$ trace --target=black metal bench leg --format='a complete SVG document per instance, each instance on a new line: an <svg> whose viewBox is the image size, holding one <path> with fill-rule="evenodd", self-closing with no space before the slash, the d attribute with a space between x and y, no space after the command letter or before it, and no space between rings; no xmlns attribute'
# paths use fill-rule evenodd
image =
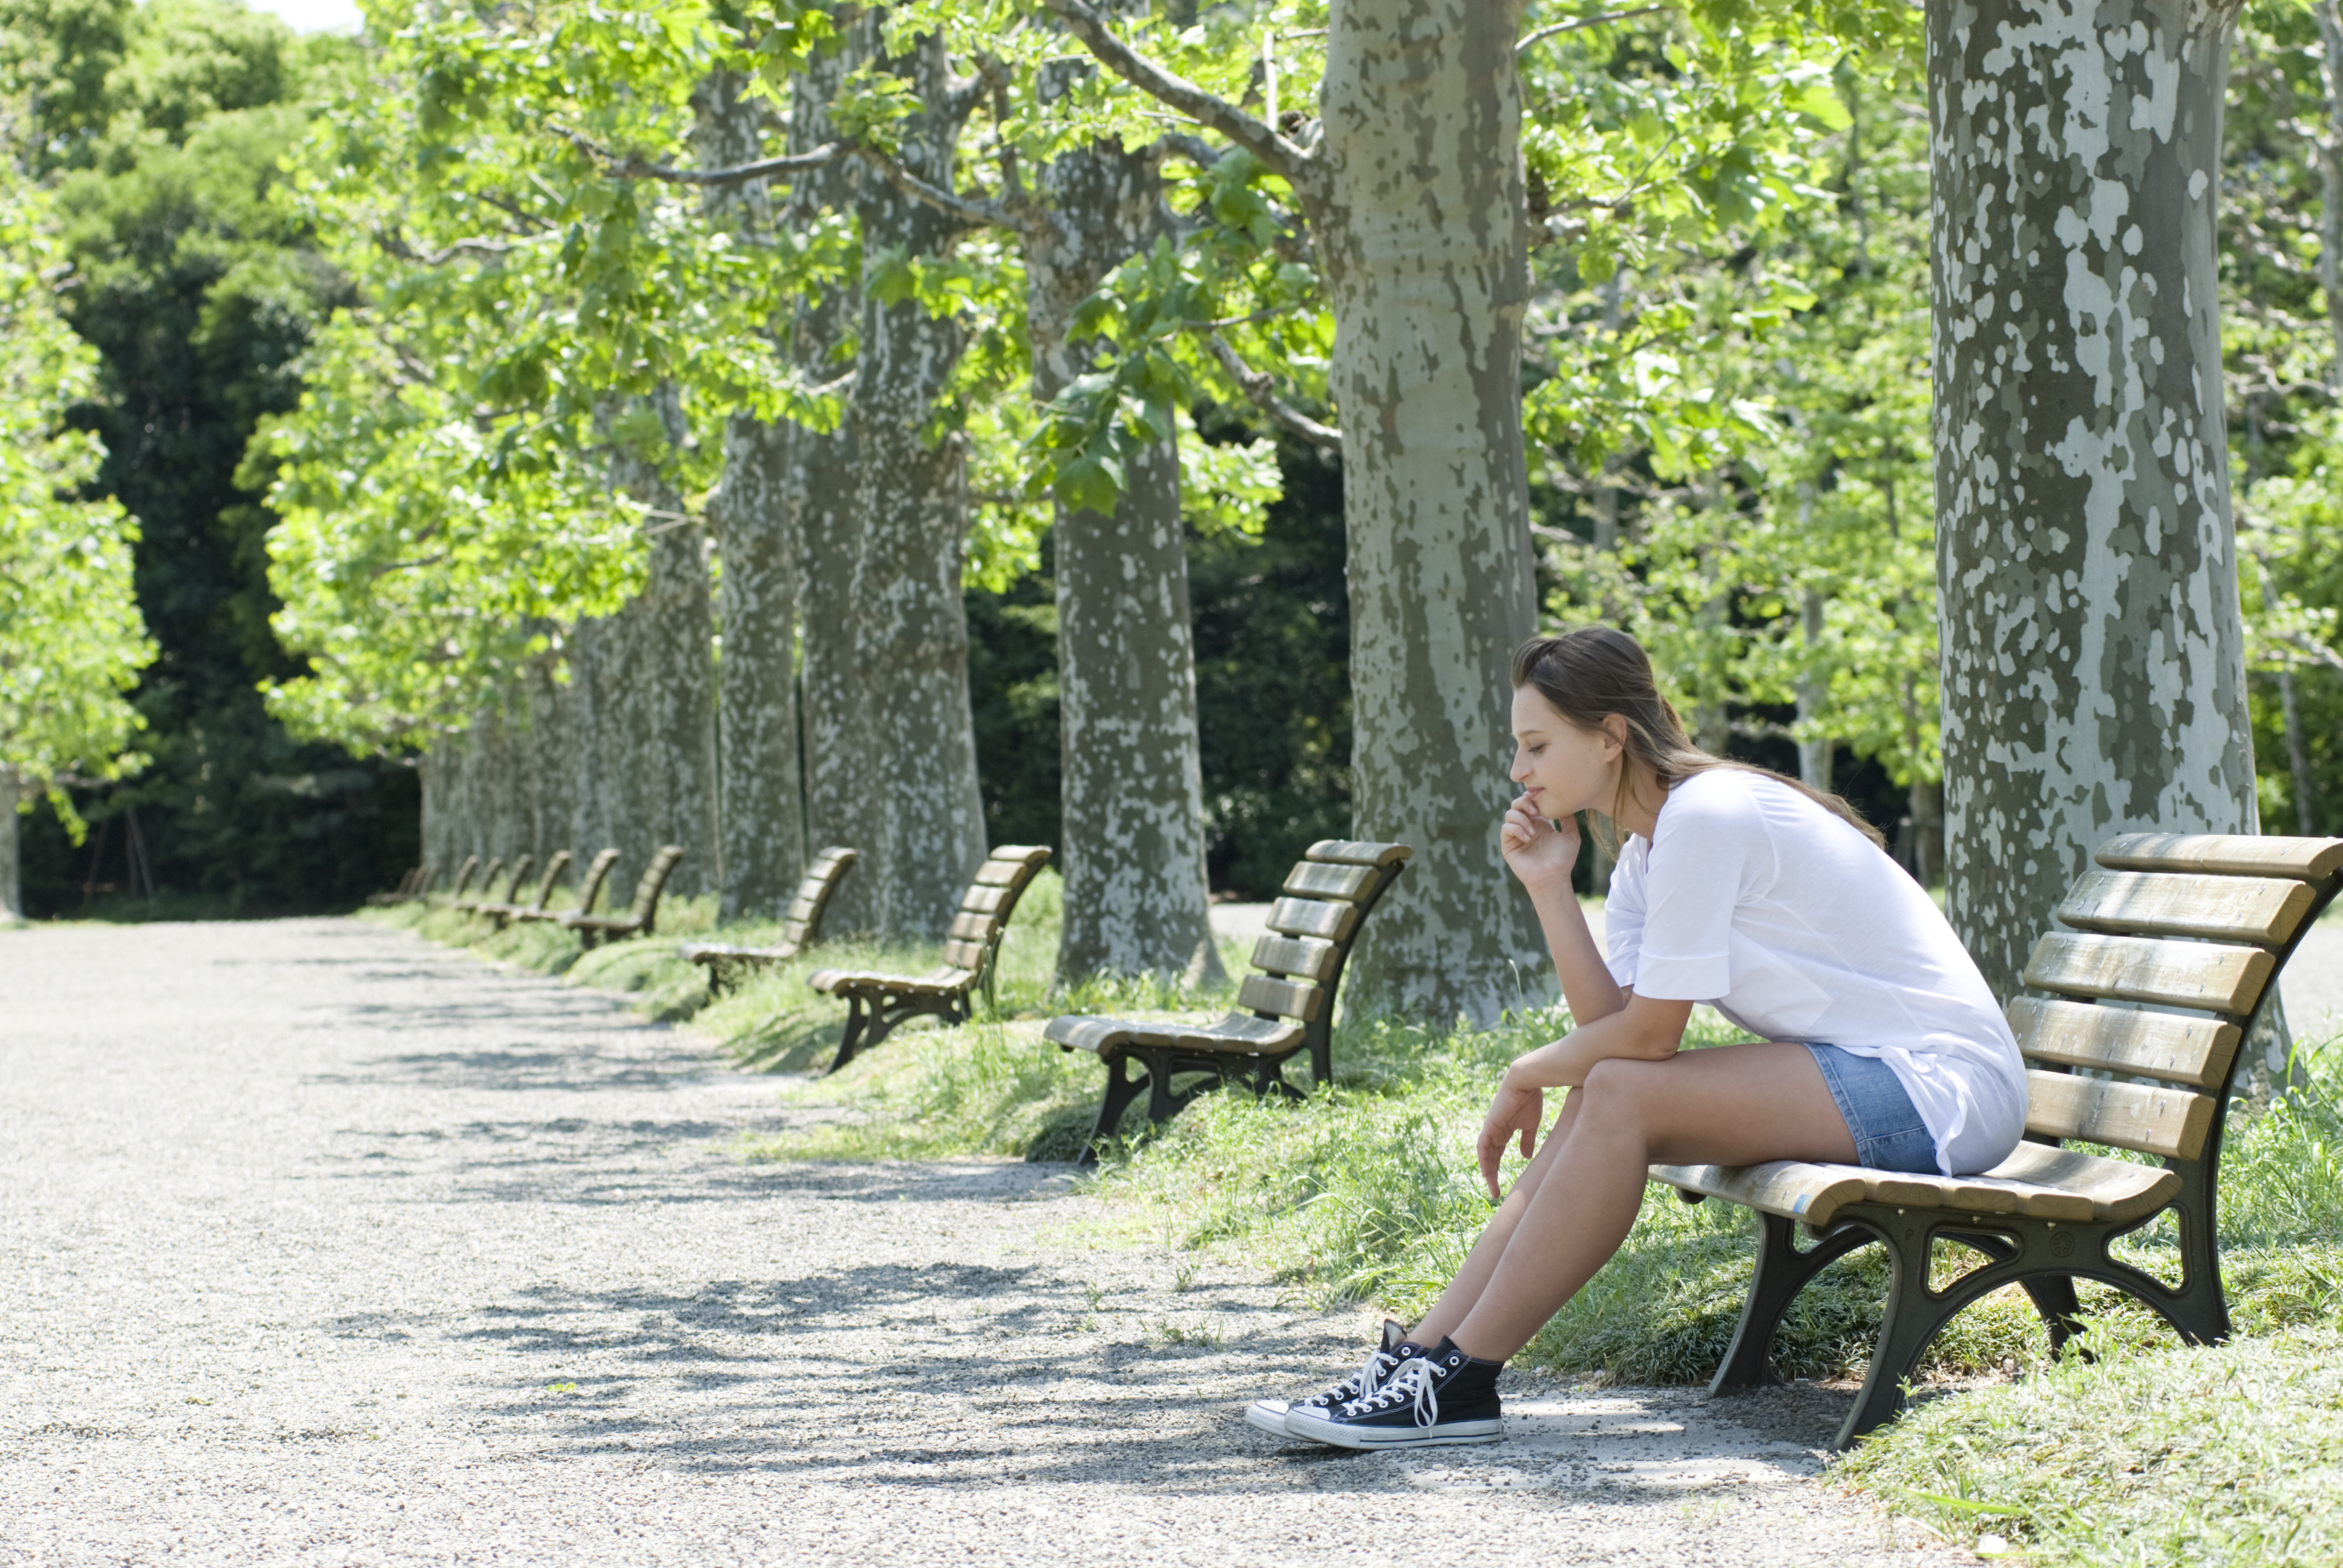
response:
<svg viewBox="0 0 2343 1568"><path fill-rule="evenodd" d="M1802 1252L1795 1248L1794 1221L1761 1211L1762 1238L1750 1289L1739 1324L1709 1388L1712 1395L1759 1387L1780 1381L1771 1367L1771 1351L1780 1320L1803 1288L1825 1266L1853 1249L1875 1239L1866 1231L1851 1227L1832 1233Z"/></svg>
<svg viewBox="0 0 2343 1568"><path fill-rule="evenodd" d="M1110 1074L1105 1097L1094 1129L1078 1158L1078 1163L1087 1166L1097 1163L1096 1145L1117 1135L1127 1109L1141 1090L1150 1086L1148 1078L1132 1079L1129 1073L1131 1057L1119 1051L1103 1059Z"/></svg>
<svg viewBox="0 0 2343 1568"><path fill-rule="evenodd" d="M1148 1069L1149 1098L1148 1117L1151 1126L1160 1130L1174 1118L1184 1105L1185 1100L1173 1095L1172 1089L1172 1060L1169 1052L1151 1052L1141 1056Z"/></svg>
<svg viewBox="0 0 2343 1568"><path fill-rule="evenodd" d="M1928 1290L1932 1232L1926 1224L1906 1225L1901 1234L1884 1234L1890 1260L1890 1282L1881 1328L1864 1383L1834 1442L1842 1449L1895 1416L1904 1402L1904 1385L1946 1317L1945 1307Z"/></svg>
<svg viewBox="0 0 2343 1568"><path fill-rule="evenodd" d="M850 1012L838 1050L830 1064L825 1070L825 1076L837 1072L864 1047L863 1034L873 1020L873 1010L867 1008L865 1000L860 993L850 996Z"/></svg>
<svg viewBox="0 0 2343 1568"><path fill-rule="evenodd" d="M2029 1277L2020 1282L2046 1327L2052 1358L2062 1356L2067 1342L2084 1328L2075 1282L2072 1276L2044 1275Z"/></svg>

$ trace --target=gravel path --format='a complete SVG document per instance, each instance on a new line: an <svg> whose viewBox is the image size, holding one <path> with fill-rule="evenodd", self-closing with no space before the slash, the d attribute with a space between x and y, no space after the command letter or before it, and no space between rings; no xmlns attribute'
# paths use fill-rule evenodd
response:
<svg viewBox="0 0 2343 1568"><path fill-rule="evenodd" d="M1874 1563L1964 1561L1809 1479L1841 1396L1804 1389L1704 1406L1688 1393L1521 1385L1508 1397L1513 1438L1498 1447L1356 1458L1280 1444L1240 1424L1243 1399L1310 1386L1358 1352L1363 1321L1314 1313L1256 1281L1151 1247L1109 1243L1062 1169L979 1161L880 1166L745 1165L729 1152L735 1137L783 1125L771 1081L729 1071L692 1035L639 1024L606 997L492 970L403 935L350 921L0 931L0 1563Z"/></svg>

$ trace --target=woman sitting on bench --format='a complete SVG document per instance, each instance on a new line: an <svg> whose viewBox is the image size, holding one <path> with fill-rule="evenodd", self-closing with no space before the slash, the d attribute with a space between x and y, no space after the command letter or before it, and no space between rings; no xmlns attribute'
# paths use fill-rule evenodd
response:
<svg viewBox="0 0 2343 1568"><path fill-rule="evenodd" d="M1504 860L1534 898L1574 1030L1511 1064L1477 1141L1481 1173L1497 1201L1499 1161L1510 1141L1530 1160L1444 1293L1412 1332L1392 1323L1360 1373L1309 1401L1256 1402L1248 1421L1285 1435L1358 1449L1488 1442L1502 1437L1497 1372L1619 1248L1637 1215L1651 1162L1753 1165L1785 1159L1959 1175L1986 1171L2008 1156L2023 1132L2026 1094L2018 1047L1985 980L1929 896L1885 854L1882 838L1843 800L1773 772L1715 758L1694 747L1633 638L1604 627L1527 642L1513 665L1513 779L1523 786L1500 829ZM1571 887L1583 810L1624 838L1609 887L1606 964ZM1707 1002L1763 1042L1680 1051L1681 1038L1694 1003ZM1545 1091L1573 1090L1539 1147Z"/></svg>

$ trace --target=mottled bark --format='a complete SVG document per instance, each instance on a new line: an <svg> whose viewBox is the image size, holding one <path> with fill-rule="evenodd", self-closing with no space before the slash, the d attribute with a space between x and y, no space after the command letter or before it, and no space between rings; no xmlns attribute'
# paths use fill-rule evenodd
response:
<svg viewBox="0 0 2343 1568"><path fill-rule="evenodd" d="M779 917L803 872L805 848L796 674L799 568L801 553L789 497L789 434L775 426L741 414L727 422L722 479L707 509L723 561L719 613L724 642L719 668L719 819L723 850L719 911L725 919ZM741 96L744 78L718 72L695 94L695 147L703 167L726 167L751 161L762 153L763 103ZM744 239L754 241L769 228L769 212L761 183L716 188L708 204L710 216Z"/></svg>
<svg viewBox="0 0 2343 1568"><path fill-rule="evenodd" d="M1053 526L1061 753L1063 916L1058 967L1060 977L1150 972L1217 982L1223 973L1210 930L1191 615L1177 443L1170 437L1126 465L1124 489L1112 513L1059 507ZM1052 399L1089 366L1089 345L1069 341L1071 314L1109 271L1168 228L1153 158L1105 145L1061 156L1041 179L1042 206L1024 236L1036 392Z"/></svg>
<svg viewBox="0 0 2343 1568"><path fill-rule="evenodd" d="M1530 908L1505 875L1496 840L1506 786L1510 652L1534 627L1532 558L1519 392L1521 335L1527 294L1525 215L1513 48L1520 12L1513 0L1355 0L1332 8L1322 92L1324 190L1311 214L1338 331L1329 384L1341 412L1352 632L1354 831L1362 838L1411 843L1416 856L1367 929L1351 970L1353 1006L1482 1020L1523 1000L1522 978L1544 963Z"/></svg>
<svg viewBox="0 0 2343 1568"><path fill-rule="evenodd" d="M697 528L678 525L682 502L650 463L622 452L613 462L613 486L649 511L649 555L645 588L619 612L625 673L608 690L619 722L615 746L604 746L605 763L618 765L625 815L614 825L629 874L638 874L662 844L680 844L688 852L669 883L669 891L687 895L715 889L721 879L716 832L715 705L711 610L704 539ZM654 400L673 441L681 439L681 421L670 392Z"/></svg>
<svg viewBox="0 0 2343 1568"><path fill-rule="evenodd" d="M866 285L861 297L856 383L852 398L862 534L851 596L880 832L855 873L871 885L880 934L895 939L940 937L986 847L967 670L968 640L960 578L967 515L963 445L956 437L929 427L965 342L964 327L911 299L883 303ZM950 190L962 108L940 40L930 35L889 66L912 84L920 109L899 123L901 162L923 180ZM867 265L875 268L890 249L916 256L940 255L953 237L952 221L883 180L863 178L854 200Z"/></svg>
<svg viewBox="0 0 2343 1568"><path fill-rule="evenodd" d="M2014 992L2029 948L2096 844L2123 830L2258 831L2224 417L2215 248L2228 29L2235 12L2181 0L2072 6L2064 0L1993 0L1933 6L1927 14L1935 214L1932 250L1947 912L1998 994Z"/></svg>
<svg viewBox="0 0 2343 1568"><path fill-rule="evenodd" d="M1810 787L1825 791L1831 790L1835 743L1827 734L1800 739L1797 742L1800 779ZM1802 730L1824 710L1828 696L1828 678L1819 671L1810 671L1800 678L1796 691L1797 718ZM1805 592L1801 606L1801 638L1810 658L1822 641L1825 604L1820 592L1811 589Z"/></svg>
<svg viewBox="0 0 2343 1568"><path fill-rule="evenodd" d="M825 930L835 934L876 932L880 924L880 886L872 869L884 831L878 759L872 755L869 705L856 642L861 614L854 598L863 536L856 424L850 417L830 433L793 427L786 432L789 502L801 551L801 664L799 676L805 835L809 846L845 845L863 851L864 862L839 886L826 914ZM813 380L825 383L848 368L843 357L862 311L859 278L809 290L789 326L784 347L794 362ZM847 74L867 55L868 29L856 29L844 50L811 63L791 92L789 142L792 151L805 151L834 139L825 108ZM839 163L798 179L782 222L808 224L824 211L850 210L860 165Z"/></svg>
<svg viewBox="0 0 2343 1568"><path fill-rule="evenodd" d="M15 775L0 769L0 926L24 919L21 882L20 829L18 807L23 795Z"/></svg>

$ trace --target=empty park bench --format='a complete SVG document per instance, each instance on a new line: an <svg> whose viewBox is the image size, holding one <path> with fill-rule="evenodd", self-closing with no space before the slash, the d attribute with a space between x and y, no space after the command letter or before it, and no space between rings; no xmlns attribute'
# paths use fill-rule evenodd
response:
<svg viewBox="0 0 2343 1568"><path fill-rule="evenodd" d="M2080 1324L2076 1280L2094 1280L2139 1299L2190 1342L2219 1342L2230 1331L2217 1250L2215 1201L2223 1126L2239 1056L2297 944L2343 881L2343 839L2128 834L2107 841L2056 912L2069 930L2043 935L2030 956L2023 983L2052 996L2014 999L2006 1012L2029 1067L2027 1141L1990 1173L1954 1178L1787 1161L1749 1167L1653 1166L1651 1175L1693 1202L1712 1195L1756 1210L1764 1235L1742 1321L1710 1387L1713 1394L1776 1381L1768 1358L1776 1326L1800 1289L1830 1261L1871 1241L1885 1244L1892 1267L1885 1315L1865 1382L1835 1441L1843 1447L1894 1415L1922 1352L1956 1313L1989 1292L2021 1285L2048 1325L2054 1355ZM2177 1289L2110 1257L2108 1245L2169 1211L2177 1222L2183 1282ZM1939 1239L1970 1247L1987 1261L1939 1288L1930 1287L1932 1251ZM2157 1166L2061 1147L2068 1140L2157 1156ZM1813 1242L1801 1251L1793 1238L1800 1225Z"/></svg>
<svg viewBox="0 0 2343 1568"><path fill-rule="evenodd" d="M709 995L718 995L735 970L784 963L816 940L823 917L841 881L859 859L859 852L851 848L828 847L820 851L809 864L782 922L781 940L776 947L756 948L714 943L685 943L678 950L684 960L708 967Z"/></svg>
<svg viewBox="0 0 2343 1568"><path fill-rule="evenodd" d="M667 845L654 855L639 882L631 908L626 915L595 915L584 909L561 914L558 923L579 935L583 946L589 949L598 943L654 934L657 909L667 880L686 852L681 846Z"/></svg>
<svg viewBox="0 0 2343 1568"><path fill-rule="evenodd" d="M551 909L548 902L541 901L537 907L519 909L509 918L521 923L538 922L558 923L568 914L574 912L591 913L610 871L619 856L616 848L606 848L590 862L580 885L580 897L575 911Z"/></svg>
<svg viewBox="0 0 2343 1568"><path fill-rule="evenodd" d="M1332 1010L1345 962L1368 914L1403 869L1413 852L1405 844L1328 840L1312 844L1285 879L1251 959L1258 971L1241 983L1234 1010L1212 1024L1193 1025L1067 1015L1051 1020L1043 1032L1064 1050L1088 1050L1100 1055L1109 1073L1105 1101L1081 1160L1093 1162L1097 1143L1117 1132L1126 1109L1142 1090L1149 1093L1148 1121L1162 1126L1205 1088L1218 1086L1233 1071L1248 1072L1257 1097L1274 1091L1297 1099L1301 1093L1282 1076L1282 1063L1307 1050L1314 1085L1330 1082ZM1181 1073L1210 1073L1211 1079L1175 1091L1172 1079ZM1145 1070L1135 1079L1129 1070L1134 1058Z"/></svg>
<svg viewBox="0 0 2343 1568"><path fill-rule="evenodd" d="M451 901L462 899L470 885L473 876L480 863L478 854L467 857L460 864L449 895Z"/></svg>
<svg viewBox="0 0 2343 1568"><path fill-rule="evenodd" d="M523 905L516 898L510 901L482 903L473 912L491 919L500 930L508 921L547 913L557 883L574 859L573 852L563 849L549 858L532 901Z"/></svg>
<svg viewBox="0 0 2343 1568"><path fill-rule="evenodd" d="M520 887L536 862L533 853L523 853L512 864L503 900L495 899L494 889L497 862L492 862L489 874L483 880L480 893L476 899L455 900L452 908L477 915L485 913L493 905L516 900Z"/></svg>
<svg viewBox="0 0 2343 1568"><path fill-rule="evenodd" d="M816 991L849 1000L850 1011L838 1050L827 1070L834 1073L862 1051L876 1046L902 1021L924 1013L955 1023L972 1017L972 999L980 990L993 1002L999 945L1020 897L1051 856L1046 847L1004 846L994 849L975 874L950 924L940 966L922 976L824 969L808 978Z"/></svg>
<svg viewBox="0 0 2343 1568"><path fill-rule="evenodd" d="M384 907L427 899L437 874L437 868L427 863L414 868L405 874L395 890L368 895L366 901L368 906Z"/></svg>
<svg viewBox="0 0 2343 1568"><path fill-rule="evenodd" d="M460 911L468 911L491 896L497 879L502 874L505 864L503 858L498 856L489 859L481 878L478 892L469 898L465 897L460 888L453 895L449 908Z"/></svg>

